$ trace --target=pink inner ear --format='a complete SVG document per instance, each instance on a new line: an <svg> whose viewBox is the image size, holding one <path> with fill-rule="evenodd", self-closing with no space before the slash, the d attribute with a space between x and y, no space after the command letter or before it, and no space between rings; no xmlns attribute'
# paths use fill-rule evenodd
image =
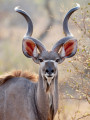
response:
<svg viewBox="0 0 90 120"><path fill-rule="evenodd" d="M29 54L27 55L33 56L33 51L35 47L35 43L31 40L27 40L26 42L25 40L25 46L26 52Z"/></svg>
<svg viewBox="0 0 90 120"><path fill-rule="evenodd" d="M75 41L71 40L70 40L64 44L65 54L65 56L68 56L73 52L74 48Z"/></svg>

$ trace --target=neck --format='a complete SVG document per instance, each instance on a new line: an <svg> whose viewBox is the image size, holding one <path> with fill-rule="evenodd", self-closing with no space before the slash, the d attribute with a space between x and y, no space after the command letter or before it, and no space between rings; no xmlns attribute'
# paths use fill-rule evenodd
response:
<svg viewBox="0 0 90 120"><path fill-rule="evenodd" d="M41 72L39 72L39 80L37 89L37 93L36 97L37 101L37 107L39 114L41 114L42 119L40 120L46 120L48 119L53 120L55 114L56 114L58 106L58 73L54 79L52 79L52 83L50 85L48 84L46 79L42 77Z"/></svg>

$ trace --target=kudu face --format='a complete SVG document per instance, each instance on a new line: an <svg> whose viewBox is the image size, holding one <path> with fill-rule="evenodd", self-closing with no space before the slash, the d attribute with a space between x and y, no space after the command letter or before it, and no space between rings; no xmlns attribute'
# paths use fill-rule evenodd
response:
<svg viewBox="0 0 90 120"><path fill-rule="evenodd" d="M31 37L33 30L33 26L32 22L30 18L25 11L22 10L17 7L16 6L15 11L19 13L24 16L24 17L26 20L28 24L28 28L27 32L24 37L23 40L22 44L22 48L23 52L26 57L32 58L35 63L40 64L40 73L43 78L47 80L48 84L51 84L51 81L54 79L58 72L57 69L57 65L64 61L66 59L64 58L69 58L75 55L75 54L77 50L77 41L72 35L69 31L68 26L68 22L69 18L73 12L79 9L80 7L77 3L77 6L76 7L71 9L66 15L63 23L63 29L66 36L66 37L63 38L58 41L53 47L51 51L47 51L43 44L39 41L38 40Z"/></svg>
<svg viewBox="0 0 90 120"><path fill-rule="evenodd" d="M57 53L52 51L48 52L49 51L46 51L42 52L42 53L39 57L40 65L40 69L41 75L48 83L50 85L53 79L56 77L57 73L57 65L60 58L58 54Z"/></svg>

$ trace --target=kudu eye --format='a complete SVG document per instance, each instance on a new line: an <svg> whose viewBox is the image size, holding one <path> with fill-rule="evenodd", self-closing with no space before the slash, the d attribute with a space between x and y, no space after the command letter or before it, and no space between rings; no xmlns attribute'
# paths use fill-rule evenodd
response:
<svg viewBox="0 0 90 120"><path fill-rule="evenodd" d="M43 62L43 59L40 58L39 61L42 62Z"/></svg>
<svg viewBox="0 0 90 120"><path fill-rule="evenodd" d="M57 62L59 62L59 59L54 60Z"/></svg>

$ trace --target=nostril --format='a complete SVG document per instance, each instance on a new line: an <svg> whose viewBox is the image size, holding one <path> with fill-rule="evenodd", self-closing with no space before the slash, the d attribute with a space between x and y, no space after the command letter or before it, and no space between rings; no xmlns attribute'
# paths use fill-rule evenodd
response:
<svg viewBox="0 0 90 120"><path fill-rule="evenodd" d="M46 73L49 73L49 71L50 70L46 69Z"/></svg>
<svg viewBox="0 0 90 120"><path fill-rule="evenodd" d="M46 71L45 72L49 74L55 73L54 72L54 70L52 69L46 69Z"/></svg>
<svg viewBox="0 0 90 120"><path fill-rule="evenodd" d="M51 73L54 73L54 70L51 70Z"/></svg>

